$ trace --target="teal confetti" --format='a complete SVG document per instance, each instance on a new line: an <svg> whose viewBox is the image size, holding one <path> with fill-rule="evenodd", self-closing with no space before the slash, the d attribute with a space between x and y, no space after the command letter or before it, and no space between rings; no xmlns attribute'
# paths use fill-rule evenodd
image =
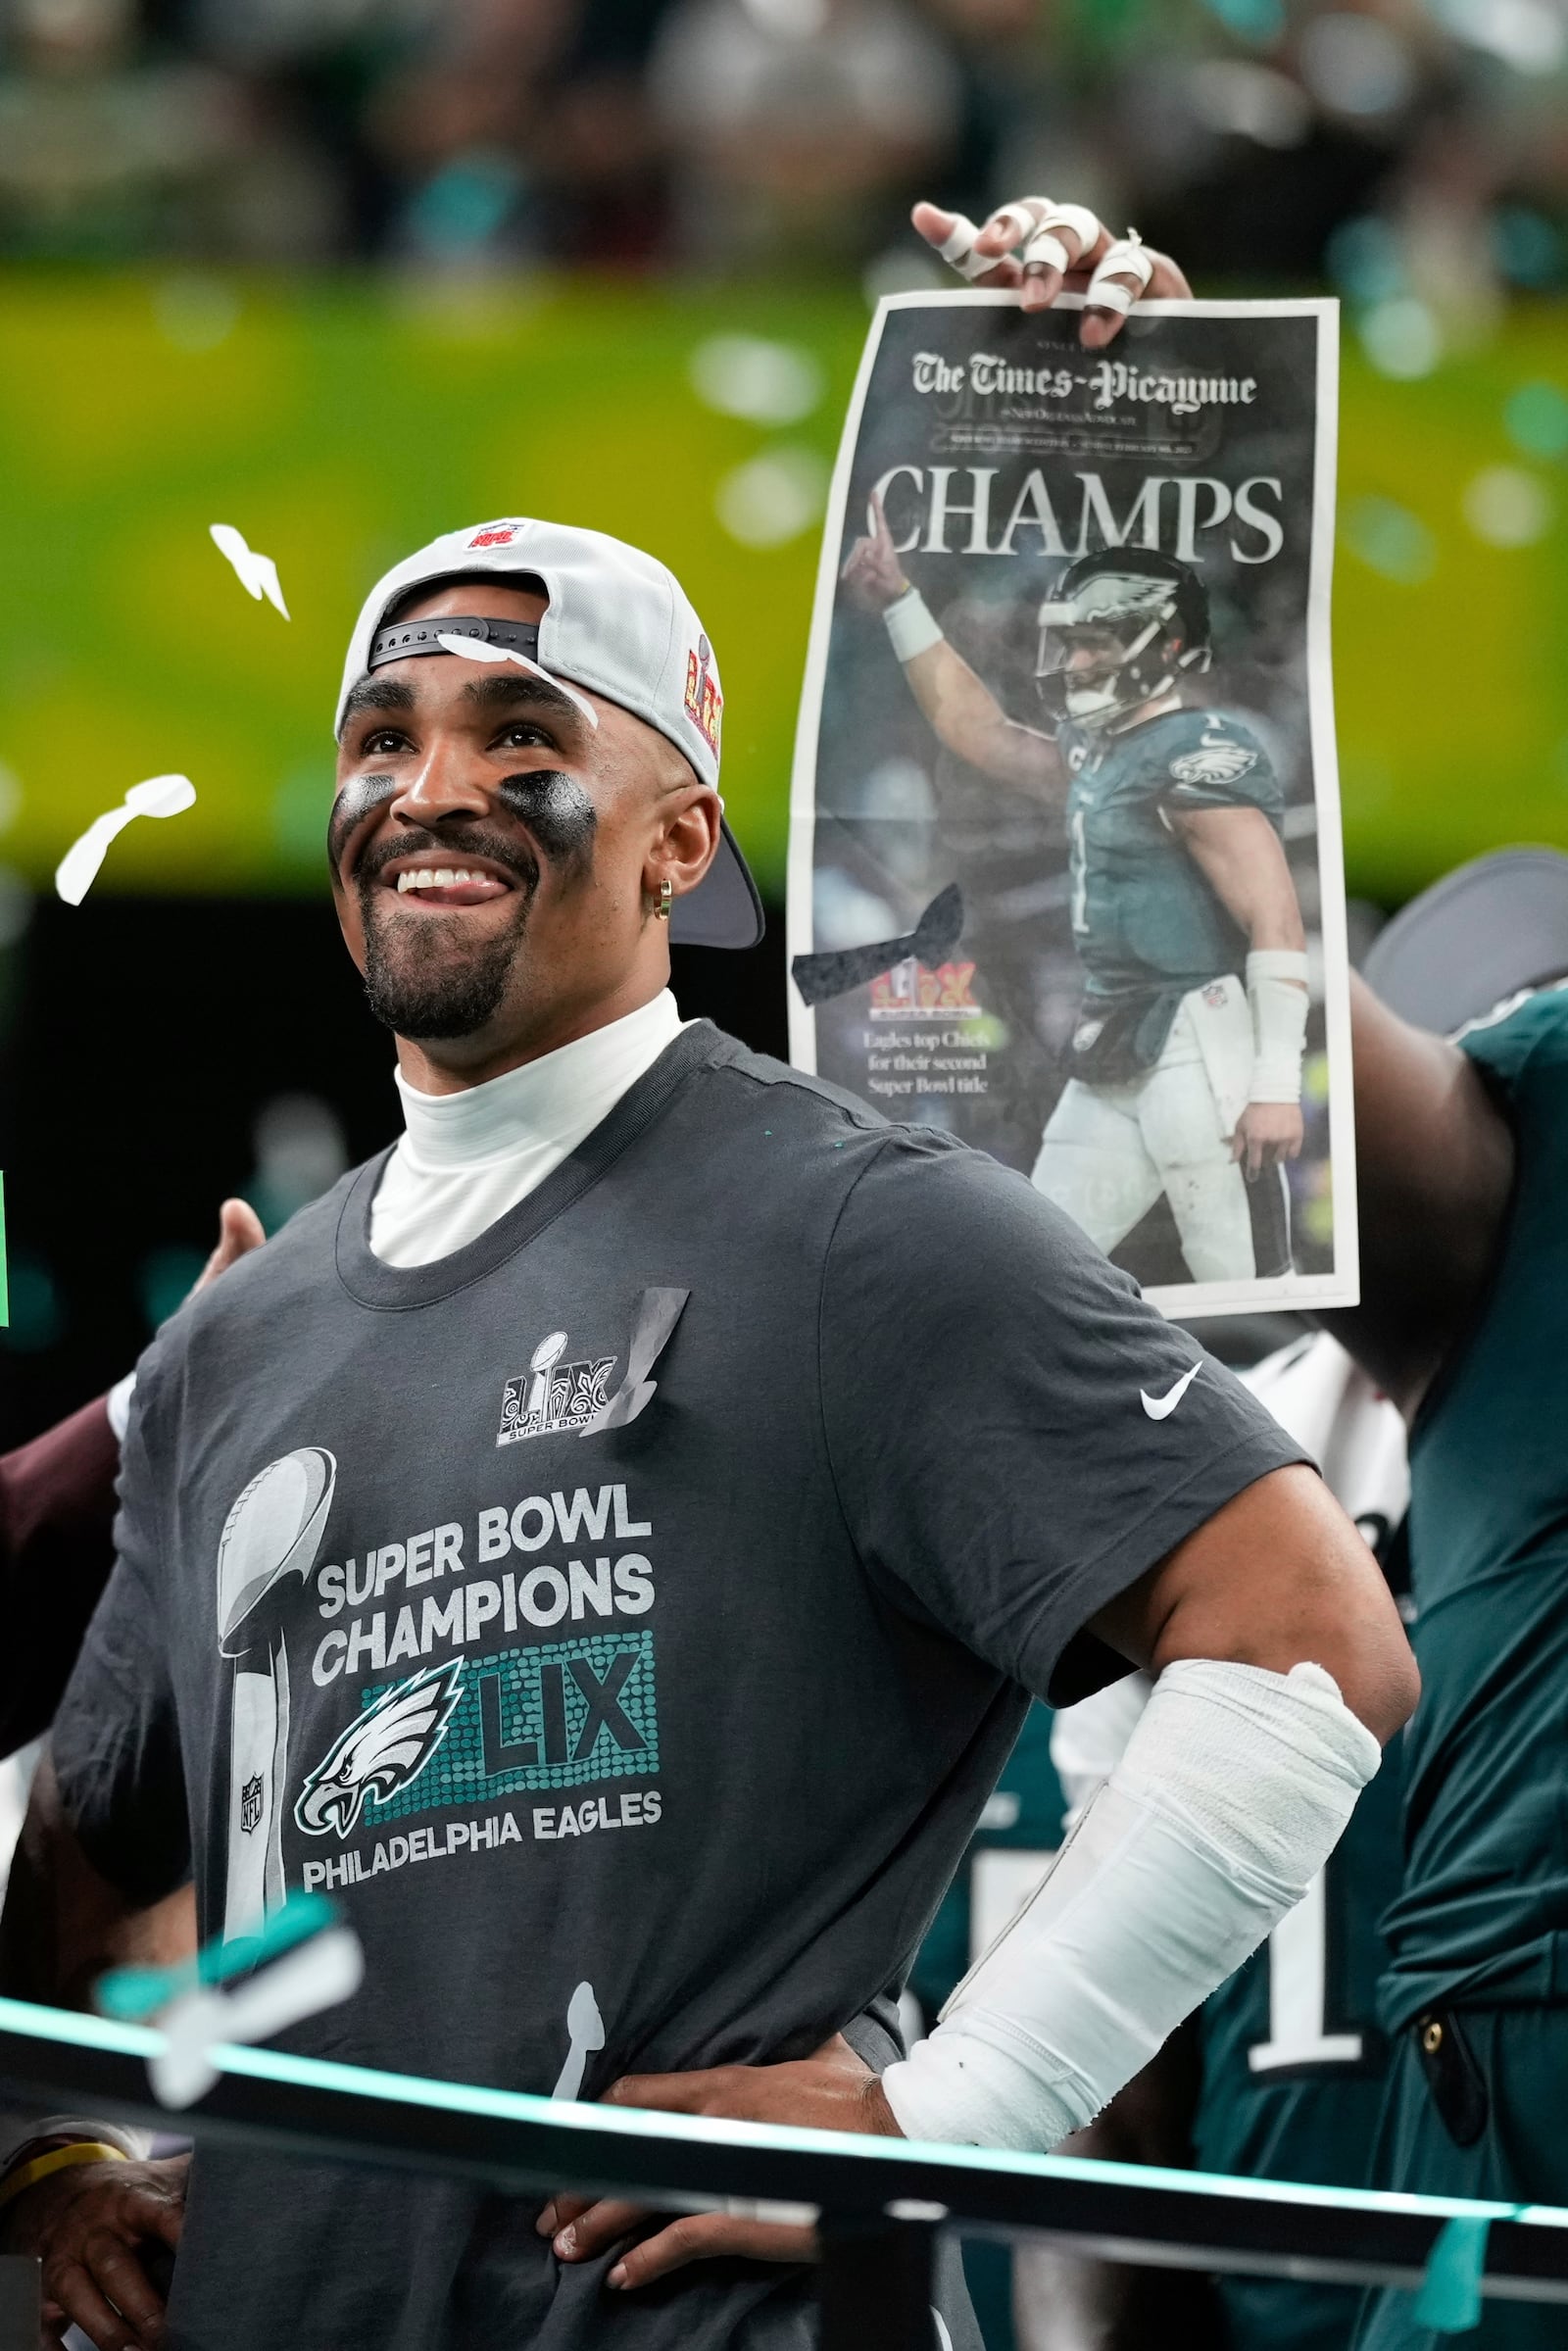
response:
<svg viewBox="0 0 1568 2351"><path fill-rule="evenodd" d="M293 1894L255 1934L207 1943L192 1962L171 1968L124 1967L100 1978L95 1989L96 2004L103 2015L134 2023L157 2013L181 1994L199 1985L224 1982L277 1956L336 1922L339 1907L324 1896L315 1892Z"/></svg>
<svg viewBox="0 0 1568 2351"><path fill-rule="evenodd" d="M1495 2215L1458 2215L1447 2220L1436 2238L1412 2313L1416 2325L1442 2334L1456 2334L1475 2329L1482 2316L1482 2283L1493 2218L1513 2218L1523 2207L1498 2207Z"/></svg>

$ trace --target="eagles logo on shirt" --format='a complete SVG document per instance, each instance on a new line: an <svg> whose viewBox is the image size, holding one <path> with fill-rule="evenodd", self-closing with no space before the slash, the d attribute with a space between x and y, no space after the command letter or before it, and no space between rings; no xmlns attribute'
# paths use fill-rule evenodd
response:
<svg viewBox="0 0 1568 2351"><path fill-rule="evenodd" d="M306 1779L294 1808L295 1822L309 1835L323 1836L335 1831L341 1840L351 1834L368 1797L383 1804L422 1773L440 1744L460 1695L463 1657L447 1665L419 1671L389 1690L348 1726Z"/></svg>
<svg viewBox="0 0 1568 2351"><path fill-rule="evenodd" d="M1257 763L1258 755L1255 749L1224 734L1212 734L1205 729L1196 748L1171 759L1168 771L1178 784L1187 786L1223 785L1235 782Z"/></svg>

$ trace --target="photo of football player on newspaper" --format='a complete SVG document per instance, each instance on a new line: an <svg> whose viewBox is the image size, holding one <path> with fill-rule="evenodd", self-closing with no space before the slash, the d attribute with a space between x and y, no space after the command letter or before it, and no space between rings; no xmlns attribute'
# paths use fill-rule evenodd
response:
<svg viewBox="0 0 1568 2351"><path fill-rule="evenodd" d="M1345 926L1329 642L1337 360L1335 306L1316 302L1152 304L1139 312L1109 357L1082 350L1072 304L1026 315L1006 295L896 295L879 307L845 431L827 524L793 784L790 887L792 1057L904 1118L946 1127L1022 1170L1172 1313L1349 1302L1357 1294Z"/></svg>

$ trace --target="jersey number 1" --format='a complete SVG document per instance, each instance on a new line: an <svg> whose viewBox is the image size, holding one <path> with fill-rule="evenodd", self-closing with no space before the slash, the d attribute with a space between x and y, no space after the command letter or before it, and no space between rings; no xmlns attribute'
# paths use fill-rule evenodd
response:
<svg viewBox="0 0 1568 2351"><path fill-rule="evenodd" d="M1269 2037L1248 2048L1249 2068L1255 2074L1302 2066L1355 2063L1363 2056L1363 2036L1357 2032L1327 2032L1327 1871L1314 1878L1299 1903L1281 1920L1268 1938Z"/></svg>

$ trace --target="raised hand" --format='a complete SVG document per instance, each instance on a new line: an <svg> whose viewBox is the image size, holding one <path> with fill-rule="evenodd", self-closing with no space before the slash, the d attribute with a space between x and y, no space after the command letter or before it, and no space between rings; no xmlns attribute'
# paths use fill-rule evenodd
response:
<svg viewBox="0 0 1568 2351"><path fill-rule="evenodd" d="M1044 311L1065 290L1086 295L1079 339L1089 349L1103 349L1119 332L1125 317L1140 299L1191 299L1191 287L1176 263L1143 244L1132 230L1118 239L1085 207L1027 196L1000 208L982 227L927 202L916 203L911 216L916 230L966 281L984 287L1017 291L1024 311Z"/></svg>
<svg viewBox="0 0 1568 2351"><path fill-rule="evenodd" d="M842 575L856 601L869 612L880 613L906 592L910 584L902 569L880 497L873 491L870 501L872 523L870 534L857 541L845 563Z"/></svg>

